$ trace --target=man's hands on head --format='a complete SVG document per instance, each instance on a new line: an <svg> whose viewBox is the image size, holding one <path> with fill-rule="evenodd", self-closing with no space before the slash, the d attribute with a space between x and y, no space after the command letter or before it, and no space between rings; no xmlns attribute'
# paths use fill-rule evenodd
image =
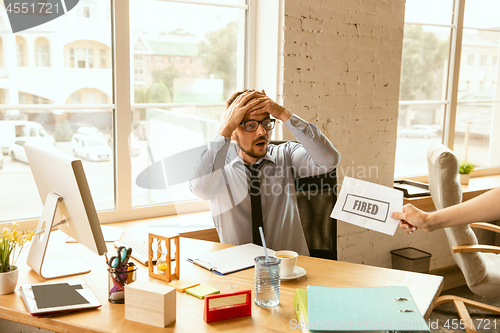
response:
<svg viewBox="0 0 500 333"><path fill-rule="evenodd" d="M406 233L410 234L418 228L419 228L426 232L429 232L434 230L432 223L430 221L431 214L424 212L410 204L406 204L408 205L403 206L402 213L394 212L390 215L394 219L400 220L399 227L405 229Z"/></svg>
<svg viewBox="0 0 500 333"><path fill-rule="evenodd" d="M260 103L252 107L249 111L251 115L255 115L263 113L269 113L275 118L285 122L291 117L292 113L282 106L278 104L266 95L264 89L254 97L261 102Z"/></svg>
<svg viewBox="0 0 500 333"><path fill-rule="evenodd" d="M246 113L250 112L254 107L259 109L262 107L261 103L264 103L260 99L254 98L258 93L257 91L248 91L239 95L234 101L226 110L223 123L218 132L225 137L230 138L232 133L239 125L243 119Z"/></svg>

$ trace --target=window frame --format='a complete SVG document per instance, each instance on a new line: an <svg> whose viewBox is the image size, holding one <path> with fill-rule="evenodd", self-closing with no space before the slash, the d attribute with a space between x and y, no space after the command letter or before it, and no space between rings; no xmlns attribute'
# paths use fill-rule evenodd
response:
<svg viewBox="0 0 500 333"><path fill-rule="evenodd" d="M455 130L457 111L458 105L463 104L470 103L470 101L458 101L458 91L459 79L462 51L462 39L464 29L469 29L500 32L500 28L490 28L464 27L465 4L465 0L454 0L452 24L448 25L444 24L437 24L413 22L405 22L404 25L414 25L444 27L451 28L451 35L448 71L446 100L431 100L399 101L399 106L410 105L441 105L445 106L442 144L453 150L455 137ZM498 174L500 174L500 166L483 167L475 169L472 177L477 177ZM429 176L425 175L410 175L403 178L426 182ZM500 99L495 100L475 100L474 103L500 103ZM469 58L471 54L464 53L463 56L467 56L467 60L466 65L469 66ZM472 66L483 67L480 62L478 65L474 63ZM474 62L476 62L476 56L472 55Z"/></svg>
<svg viewBox="0 0 500 333"><path fill-rule="evenodd" d="M111 109L113 113L114 138L113 143L114 158L113 162L115 205L114 209L98 211L100 222L105 223L209 210L208 201L196 200L178 203L168 203L136 207L132 207L132 173L128 142L131 127L132 107L141 107L141 104L132 104L131 95L131 85L133 78L131 63L135 59L131 47L129 20L129 0L110 0L111 20L111 62L113 91L111 104L60 104L15 105L15 109L43 110L48 109ZM188 0L157 0L164 1L177 2L226 7L245 8L245 21L244 38L245 50L243 55L245 68L238 68L238 77L243 79L243 87L252 87L265 88L266 94L277 101L280 81L280 41L282 40L283 0L247 0L245 5L234 5L223 3ZM35 228L39 219L18 217L17 221L22 222L23 228ZM172 103L144 104L150 107L174 107L180 105ZM74 65L69 68L78 68L77 47L72 47ZM272 17L275 21L269 26L276 34L269 33L269 29L258 27L269 22ZM215 104L194 104L198 107L226 106L224 102ZM0 105L0 109L12 109L13 105ZM86 50L86 67L88 66L88 50ZM167 61L171 62L172 56Z"/></svg>

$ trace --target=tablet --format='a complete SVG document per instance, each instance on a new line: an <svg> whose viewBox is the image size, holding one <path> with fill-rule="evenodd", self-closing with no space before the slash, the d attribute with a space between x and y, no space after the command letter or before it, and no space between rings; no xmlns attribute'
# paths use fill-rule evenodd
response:
<svg viewBox="0 0 500 333"><path fill-rule="evenodd" d="M69 312L100 307L102 306L84 280L67 281L50 282L35 284L27 284L21 285L20 290L23 300L27 308L31 315L37 316Z"/></svg>

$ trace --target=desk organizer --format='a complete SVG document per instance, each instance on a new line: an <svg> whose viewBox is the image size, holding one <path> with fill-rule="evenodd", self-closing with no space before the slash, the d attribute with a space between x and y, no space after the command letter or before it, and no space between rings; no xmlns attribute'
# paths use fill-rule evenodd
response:
<svg viewBox="0 0 500 333"><path fill-rule="evenodd" d="M136 275L137 267L133 263L129 263L130 266L126 266L122 269L118 270L112 268L108 268L108 301L112 303L123 304L124 302L124 291L127 284L133 283L136 279Z"/></svg>
<svg viewBox="0 0 500 333"><path fill-rule="evenodd" d="M164 328L176 320L176 292L175 288L160 284L143 281L137 281L125 286L125 319Z"/></svg>
<svg viewBox="0 0 500 333"><path fill-rule="evenodd" d="M177 234L170 236L162 236L150 233L148 233L148 266L149 276L169 282L180 279L180 258L179 235ZM175 246L175 252L174 259L175 267L172 266L172 242ZM156 265L153 265L154 250L156 253L157 260ZM153 244L156 244L156 249L153 249ZM173 267L174 269L174 273L172 273Z"/></svg>

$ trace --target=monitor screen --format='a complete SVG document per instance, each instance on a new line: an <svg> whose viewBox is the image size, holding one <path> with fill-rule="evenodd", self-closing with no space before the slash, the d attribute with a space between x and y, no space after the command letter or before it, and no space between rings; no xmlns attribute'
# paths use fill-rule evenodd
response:
<svg viewBox="0 0 500 333"><path fill-rule="evenodd" d="M97 214L81 161L73 157L63 154L52 146L39 146L25 143L24 147L38 191L44 207L37 229L38 232L63 220L67 220L57 228L100 256L106 252L106 246ZM38 254L32 253L37 246L41 241L47 242L50 233L46 231L38 235L41 240L37 242L33 241L28 258L28 264L36 271L30 261L37 267L40 260L40 270L43 262L44 250L42 257ZM41 272L37 272L42 276Z"/></svg>

